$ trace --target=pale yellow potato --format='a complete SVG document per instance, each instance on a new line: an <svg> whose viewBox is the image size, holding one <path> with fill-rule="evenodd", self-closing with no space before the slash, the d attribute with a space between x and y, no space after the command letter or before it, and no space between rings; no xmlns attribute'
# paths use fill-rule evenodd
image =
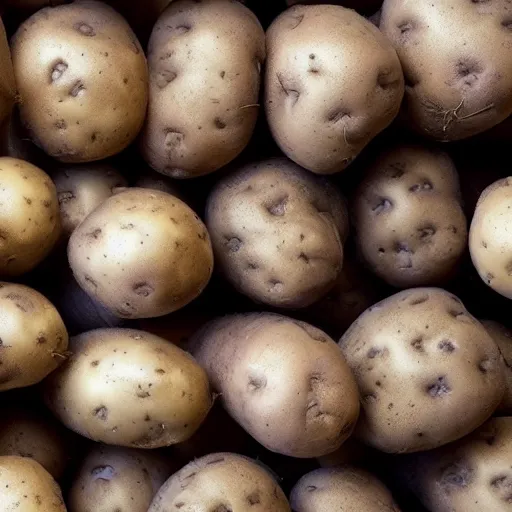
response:
<svg viewBox="0 0 512 512"><path fill-rule="evenodd" d="M16 88L15 84L10 51L4 26L1 17L0 19L0 126L7 120L12 110L14 103Z"/></svg>

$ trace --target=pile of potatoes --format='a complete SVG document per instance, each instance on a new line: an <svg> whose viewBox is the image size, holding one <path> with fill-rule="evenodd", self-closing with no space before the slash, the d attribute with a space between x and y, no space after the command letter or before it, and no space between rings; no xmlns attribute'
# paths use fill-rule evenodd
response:
<svg viewBox="0 0 512 512"><path fill-rule="evenodd" d="M512 512L512 192L508 153L512 137L512 7L509 0L146 0L4 0L0 6L0 488L0 511L18 512Z"/></svg>

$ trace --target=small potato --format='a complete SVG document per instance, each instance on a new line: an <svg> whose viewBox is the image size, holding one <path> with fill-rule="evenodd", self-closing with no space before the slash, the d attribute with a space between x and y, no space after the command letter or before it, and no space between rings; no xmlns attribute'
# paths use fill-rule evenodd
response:
<svg viewBox="0 0 512 512"><path fill-rule="evenodd" d="M221 400L228 413L251 435L261 444L271 451L297 458L318 457L334 451L351 435L359 414L359 398L354 378L336 344L322 331L304 322L269 313L229 315L206 325L191 341L192 352L206 371L215 390L220 393Z"/></svg>
<svg viewBox="0 0 512 512"><path fill-rule="evenodd" d="M0 487L1 491L0 498L3 512L66 512L66 507L63 500L61 489L49 473L38 463L32 459L14 456L0 456Z"/></svg>
<svg viewBox="0 0 512 512"><path fill-rule="evenodd" d="M249 142L256 124L259 108L260 70L265 57L265 34L256 16L239 2L226 0L179 0L171 3L161 16L153 29L148 48L148 60L150 72L150 95L147 119L142 135L141 151L147 162L157 171L175 178L191 178L213 172L236 158Z"/></svg>
<svg viewBox="0 0 512 512"><path fill-rule="evenodd" d="M0 249L0 276L7 277L14 277L25 273L36 267L51 251L61 232L61 226L57 194L55 187L48 175L37 167L25 161L7 157L0 157L0 238L2 242Z"/></svg>
<svg viewBox="0 0 512 512"><path fill-rule="evenodd" d="M308 306L317 301L333 287L340 274L343 262L343 245L348 234L348 217L343 199L334 187L322 178L314 176L287 159L281 158L268 160L245 166L218 183L211 193L207 203L206 223L211 235L216 261L224 275L238 290L256 301L277 307L296 308Z"/></svg>
<svg viewBox="0 0 512 512"><path fill-rule="evenodd" d="M353 196L352 207L356 244L368 267L378 276L393 286L400 288L444 284L453 274L466 248L467 240L467 222L460 203L460 195L457 171L449 156L438 151L418 146L401 146L379 155Z"/></svg>
<svg viewBox="0 0 512 512"><path fill-rule="evenodd" d="M172 510L180 510L180 512L210 511L215 512L290 512L290 507L284 493L272 476L255 461L239 455L228 453L214 453L193 461L176 473L164 484L155 497L148 512L166 512Z"/></svg>
<svg viewBox="0 0 512 512"><path fill-rule="evenodd" d="M292 490L290 500L291 505L294 512L387 512L400 512L389 490L373 475L363 470L348 466L342 466L331 469L323 468L311 472L302 477Z"/></svg>
<svg viewBox="0 0 512 512"><path fill-rule="evenodd" d="M146 318L160 316L176 311L196 298L206 286L211 276L213 267L213 255L209 235L202 221L184 202L169 194L151 189L133 188L110 197L88 216L72 234L68 247L69 264L78 283L85 291L121 318Z"/></svg>
<svg viewBox="0 0 512 512"><path fill-rule="evenodd" d="M171 445L188 439L199 427L212 405L212 399L206 374L190 355L166 340L138 330L106 328L94 330L70 339L70 348L73 355L61 368L46 380L45 389L46 403L61 422L72 430L90 439L114 445L138 448L157 448Z"/></svg>
<svg viewBox="0 0 512 512"><path fill-rule="evenodd" d="M389 42L371 22L352 10L332 5L297 6L287 10L276 19L267 31L267 65L265 83L265 107L270 128L275 140L285 154L300 165L318 174L331 174L344 170L374 137L391 124L399 110L404 92L404 80L398 56Z"/></svg>
<svg viewBox="0 0 512 512"><path fill-rule="evenodd" d="M339 344L356 378L361 396L364 413L356 430L356 436L371 446L388 453L403 453L428 450L463 437L487 420L503 399L505 388L505 375L498 348L482 325L470 315L458 298L443 290L435 288L417 288L398 293L371 307L359 317L341 339Z"/></svg>
<svg viewBox="0 0 512 512"><path fill-rule="evenodd" d="M35 290L23 285L1 282L0 287L0 392L16 388L31 386L39 382L58 367L66 357L68 344L68 335L64 324L57 310L44 296Z"/></svg>
<svg viewBox="0 0 512 512"><path fill-rule="evenodd" d="M121 152L135 139L143 124L148 100L148 72L145 57L137 38L121 15L105 4L91 0L80 0L68 5L43 8L21 25L12 40L13 65L20 96L20 114L34 141L51 156L63 162L76 163L100 160Z"/></svg>
<svg viewBox="0 0 512 512"><path fill-rule="evenodd" d="M1 17L0 20L0 126L7 120L13 108L16 90L12 66L11 56L4 26Z"/></svg>

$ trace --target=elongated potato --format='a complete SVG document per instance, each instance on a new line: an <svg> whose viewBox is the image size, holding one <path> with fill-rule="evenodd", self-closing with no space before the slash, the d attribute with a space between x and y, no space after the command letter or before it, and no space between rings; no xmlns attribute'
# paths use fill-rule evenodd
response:
<svg viewBox="0 0 512 512"><path fill-rule="evenodd" d="M0 20L0 128L9 116L14 105L15 93L16 88L15 84L10 51L4 26L1 17Z"/></svg>

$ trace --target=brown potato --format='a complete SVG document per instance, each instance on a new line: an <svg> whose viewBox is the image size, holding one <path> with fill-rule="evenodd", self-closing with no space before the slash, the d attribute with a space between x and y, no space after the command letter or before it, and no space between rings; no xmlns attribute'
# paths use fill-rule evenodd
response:
<svg viewBox="0 0 512 512"><path fill-rule="evenodd" d="M80 0L68 5L43 8L24 22L13 37L12 48L14 70L20 96L20 112L22 120L32 134L33 140L51 156L61 161L76 163L104 159L123 150L135 139L143 124L148 100L148 72L145 57L139 42L127 23L118 13L105 4L91 0Z"/></svg>
<svg viewBox="0 0 512 512"><path fill-rule="evenodd" d="M165 315L182 307L197 297L207 285L213 269L213 257L209 234L199 217L183 202L170 194L150 189L132 188L111 197L105 201L88 216L72 234L68 248L69 262L78 283L88 293L121 318L145 318Z"/></svg>
<svg viewBox="0 0 512 512"><path fill-rule="evenodd" d="M435 288L417 288L398 293L373 306L360 316L340 340L339 344L356 378L362 399L363 414L356 430L356 436L377 449L390 453L404 453L432 449L465 436L487 420L503 399L505 388L505 378L499 350L483 326L469 314L460 300L446 291Z"/></svg>
<svg viewBox="0 0 512 512"><path fill-rule="evenodd" d="M308 172L287 159L279 158L246 165L217 184L211 193L207 203L206 223L212 238L212 243L217 263L225 276L238 290L256 301L278 307L297 308L308 306L322 297L333 287L340 274L343 262L343 245L348 234L348 218L344 201L336 189L327 181Z"/></svg>
<svg viewBox="0 0 512 512"><path fill-rule="evenodd" d="M319 174L331 174L344 170L374 137L388 126L398 113L404 90L403 75L398 57L391 45L375 26L354 11L339 6L327 5L302 6L298 5L287 10L274 21L267 32L267 66L265 82L265 106L269 125L275 140L286 155L303 167Z"/></svg>
<svg viewBox="0 0 512 512"><path fill-rule="evenodd" d="M207 372L213 387L220 395L222 403L230 415L261 444L271 451L298 458L318 457L336 450L352 434L359 412L359 398L354 378L335 343L322 331L304 322L269 313L229 315L208 324L191 340L192 352Z"/></svg>
<svg viewBox="0 0 512 512"><path fill-rule="evenodd" d="M147 121L142 136L141 152L148 163L157 171L175 178L190 178L213 172L233 160L247 145L255 128L259 107L258 101L261 67L265 57L265 34L256 16L240 3L227 0L179 0L172 3L163 13L154 27L148 48L148 60L150 72L150 97Z"/></svg>
<svg viewBox="0 0 512 512"><path fill-rule="evenodd" d="M11 56L4 26L1 17L0 20L0 103L0 126L7 120L14 105L15 94L16 90L12 66Z"/></svg>

